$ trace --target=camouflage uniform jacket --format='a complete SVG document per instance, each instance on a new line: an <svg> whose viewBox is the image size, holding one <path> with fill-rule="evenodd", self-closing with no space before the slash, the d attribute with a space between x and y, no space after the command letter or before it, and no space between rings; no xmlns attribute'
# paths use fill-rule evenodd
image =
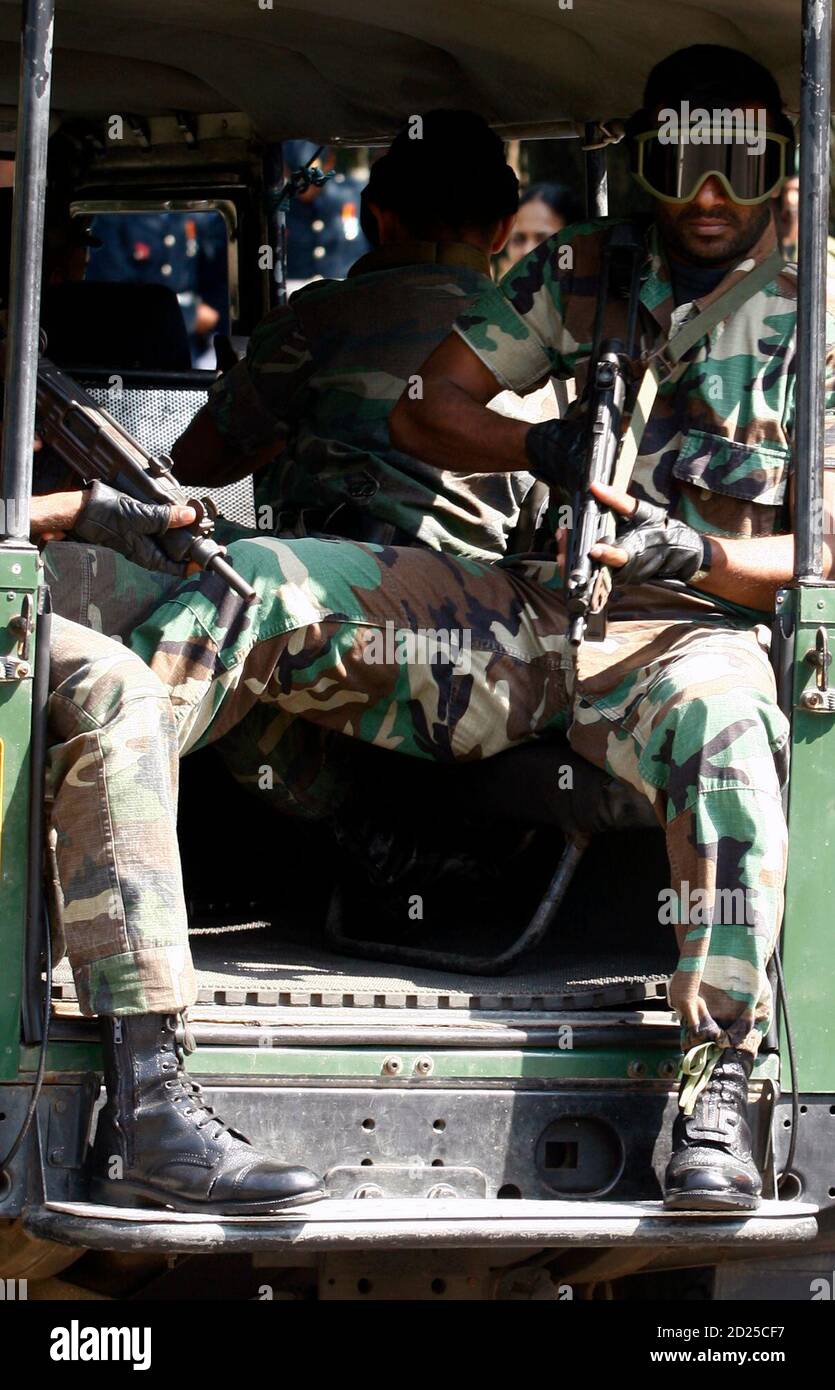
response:
<svg viewBox="0 0 835 1390"><path fill-rule="evenodd" d="M340 530L339 508L360 508L404 533L398 544L413 538L432 548L471 558L494 559L502 554L532 480L529 474L456 474L439 469L394 449L389 438L388 417L404 389L419 390L418 372L425 359L449 332L455 320L490 285L487 256L464 244L415 243L370 253L353 266L347 281L321 281L294 294L288 305L273 311L255 328L246 357L214 386L209 405L219 430L230 445L243 455L273 440L285 450L260 481L256 497L261 528L286 534Z"/></svg>
<svg viewBox="0 0 835 1390"><path fill-rule="evenodd" d="M752 538L791 531L789 492L795 387L796 315L796 267L786 264L770 282L727 318L715 325L685 356L660 389L643 437L630 491L664 507L703 533ZM459 318L455 328L503 386L524 394L548 375L577 378L578 395L582 393L589 363L604 241L610 221L598 220L567 229L533 251ZM668 269L656 227L648 232L648 254L641 285L641 349L651 351L687 319L716 300L776 248L775 234L770 226L752 249L704 298L675 308ZM657 610L652 585L640 592L617 591L614 605L620 616ZM604 317L603 336L626 337L626 303L610 299ZM693 607L704 607L706 594L692 592ZM654 588L658 603L664 591Z"/></svg>

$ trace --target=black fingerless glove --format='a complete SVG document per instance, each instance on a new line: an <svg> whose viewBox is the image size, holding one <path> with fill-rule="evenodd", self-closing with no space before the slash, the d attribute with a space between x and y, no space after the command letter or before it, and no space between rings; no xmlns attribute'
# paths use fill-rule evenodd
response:
<svg viewBox="0 0 835 1390"><path fill-rule="evenodd" d="M619 568L612 568L612 579L616 585L645 583L654 579L677 579L688 583L699 570L707 567L709 556L703 537L686 523L672 519L664 509L643 501L638 503L635 514L619 528L614 544L629 555L626 564Z"/></svg>
<svg viewBox="0 0 835 1390"><path fill-rule="evenodd" d="M96 480L92 486L90 497L76 523L73 534L77 539L114 549L135 563L147 569L179 576L185 573L185 565L174 562L159 545L157 538L169 529L172 508L166 504L143 503Z"/></svg>
<svg viewBox="0 0 835 1390"><path fill-rule="evenodd" d="M548 420L531 426L525 438L525 446L531 473L550 487L561 488L569 492L577 491L581 486L584 474L587 436L587 419L585 415L576 415L563 419Z"/></svg>

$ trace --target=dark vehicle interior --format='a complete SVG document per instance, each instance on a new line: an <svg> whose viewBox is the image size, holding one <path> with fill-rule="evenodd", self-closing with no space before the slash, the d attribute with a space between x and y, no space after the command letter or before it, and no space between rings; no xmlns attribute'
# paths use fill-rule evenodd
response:
<svg viewBox="0 0 835 1390"><path fill-rule="evenodd" d="M664 983L672 961L671 942L657 929L654 902L664 874L663 838L643 804L573 756L563 742L510 753L483 767L442 769L384 755L342 739L354 782L350 815L322 825L298 824L234 783L217 751L211 748L184 761L181 784L180 837L201 990L198 1005L224 1008L319 1003L545 1009L664 1005ZM160 284L102 283L87 279L47 285L40 319L52 360L75 376L147 449L165 454L202 403L215 373L192 369L186 325L174 291ZM246 527L255 524L252 480L212 493L224 517ZM613 864L637 858L658 872L643 875L630 903L614 890ZM72 1008L73 988L65 967L58 970L56 989L63 1009ZM76 189L70 207L85 213L97 205L89 186ZM601 913L600 876L613 884L613 899ZM240 224L253 219L257 210L239 193ZM222 200L229 188L203 188L203 204ZM237 289L239 244L232 240L232 286ZM250 317L232 319L238 331L254 326L260 307ZM207 803L218 807L209 827L202 811ZM588 843L588 852L573 884L569 881ZM234 341L241 351L247 333L237 332Z"/></svg>

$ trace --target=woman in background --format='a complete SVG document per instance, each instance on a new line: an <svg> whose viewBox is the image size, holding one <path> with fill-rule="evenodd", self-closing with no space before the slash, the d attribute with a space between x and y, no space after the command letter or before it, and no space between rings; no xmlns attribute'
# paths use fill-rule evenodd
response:
<svg viewBox="0 0 835 1390"><path fill-rule="evenodd" d="M519 209L505 251L505 268L514 265L538 245L571 223L581 220L583 215L579 197L567 186L553 182L542 182L529 187L521 197Z"/></svg>

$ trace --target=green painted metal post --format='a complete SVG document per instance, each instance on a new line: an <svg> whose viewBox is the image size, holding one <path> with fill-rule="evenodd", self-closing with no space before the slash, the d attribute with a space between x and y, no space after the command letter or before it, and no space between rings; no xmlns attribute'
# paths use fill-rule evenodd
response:
<svg viewBox="0 0 835 1390"><path fill-rule="evenodd" d="M33 661L30 654L28 674L0 680L0 817L0 1033L0 1079L9 1079L17 1074L26 925L29 857L30 749L32 715ZM21 619L28 598L33 613L37 610L38 580L38 554L32 547L15 548L7 543L0 548L0 656L8 673L21 666L21 636L13 621ZM29 637L29 653L34 653L35 633Z"/></svg>
<svg viewBox="0 0 835 1390"><path fill-rule="evenodd" d="M815 669L805 658L815 648L818 627L825 626L830 649L835 654L835 590L825 587L806 586L787 592L784 603L794 605L795 619L792 761L789 813L789 864L782 952L787 994L798 1065L798 1081L801 1092L835 1092L835 822L835 714L810 712L799 707L801 693L815 686ZM788 1077L785 1034L781 1041L784 1078Z"/></svg>

